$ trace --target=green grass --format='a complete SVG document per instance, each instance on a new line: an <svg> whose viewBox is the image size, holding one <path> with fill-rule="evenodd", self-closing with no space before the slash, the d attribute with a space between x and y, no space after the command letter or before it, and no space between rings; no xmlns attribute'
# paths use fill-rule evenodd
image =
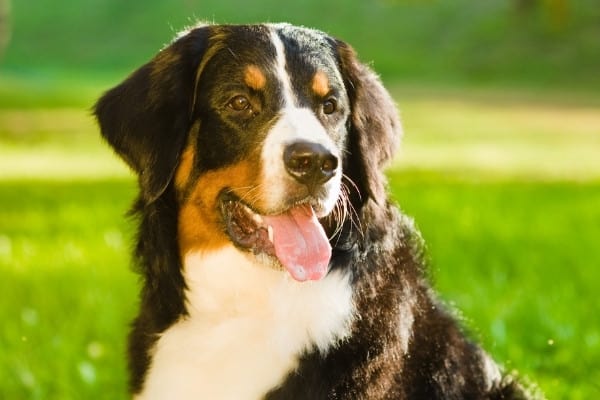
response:
<svg viewBox="0 0 600 400"><path fill-rule="evenodd" d="M402 154L389 171L392 194L406 212L414 217L428 244L433 279L443 298L460 312L468 329L508 370L517 369L522 375L539 384L550 399L588 399L600 397L600 303L596 298L600 277L600 162L600 125L597 99L566 100L543 94L542 98L500 93L436 93L391 85L401 107L407 133ZM102 142L86 108L71 104L67 107L36 108L34 100L25 107L0 108L0 275L2 329L0 333L0 399L107 399L126 398L125 336L136 307L137 279L129 267L129 253L134 225L123 216L135 194L135 180Z"/></svg>
<svg viewBox="0 0 600 400"><path fill-rule="evenodd" d="M126 225L122 215L134 193L132 182L121 181L62 183L41 181L37 182L0 182L0 270L2 274L0 288L4 300L0 304L3 323L0 344L3 350L0 356L0 397L6 399L39 399L124 398L126 375L124 361L124 334L135 307L136 281L128 269L128 253L131 228Z"/></svg>
<svg viewBox="0 0 600 400"><path fill-rule="evenodd" d="M600 379L597 367L600 357L600 308L597 298L600 223L600 184L536 183L478 183L441 179L437 176L419 177L405 171L391 174L393 192L405 211L414 216L428 242L437 287L461 312L477 338L509 369L515 368L541 386L550 398L589 399L600 394L596 384ZM91 182L5 182L0 185L0 266L3 277L0 287L5 300L0 305L0 313L3 317L1 366L0 391L3 398L107 398L124 398L125 381L124 344L128 321L133 316L137 288L135 278L128 268L128 251L132 228L124 222L123 213L134 194L132 180L103 180Z"/></svg>
<svg viewBox="0 0 600 400"><path fill-rule="evenodd" d="M588 399L600 396L600 370L600 303L596 296L599 279L600 249L597 243L600 233L600 184L525 182L467 182L432 174L428 175L394 172L390 174L394 196L406 212L414 217L427 242L436 285L445 298L461 310L467 324L492 354L510 370L514 368L540 385L551 399Z"/></svg>
<svg viewBox="0 0 600 400"><path fill-rule="evenodd" d="M574 181L600 179L600 159L597 155L600 148L600 118L598 98L580 98L569 92L558 93L550 91L532 93L508 91L471 91L469 95L453 93L430 95L425 91L403 86L390 85L398 100L405 130L407 134L395 166L405 168L443 171L468 177L479 175L488 180L494 177L519 179L550 180L562 179Z"/></svg>

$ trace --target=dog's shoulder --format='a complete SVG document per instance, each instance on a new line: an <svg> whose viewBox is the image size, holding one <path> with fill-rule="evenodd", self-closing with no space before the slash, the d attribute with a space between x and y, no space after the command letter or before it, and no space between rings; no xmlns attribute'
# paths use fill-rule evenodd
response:
<svg viewBox="0 0 600 400"><path fill-rule="evenodd" d="M324 356L317 353L306 353L296 370L290 374L284 384L269 394L268 400L290 399L442 399L453 398L476 399L527 399L530 394L511 376L504 376L499 368L487 354L465 336L463 329L449 310L437 297L428 282L424 242L412 219L391 204L381 207L374 204L366 207L361 222L366 225L360 240L352 249L351 263L354 276L354 298L357 316L350 336Z"/></svg>

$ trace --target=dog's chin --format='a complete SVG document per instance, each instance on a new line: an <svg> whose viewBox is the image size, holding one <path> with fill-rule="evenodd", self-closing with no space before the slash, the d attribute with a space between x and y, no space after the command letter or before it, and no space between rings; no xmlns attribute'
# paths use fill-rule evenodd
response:
<svg viewBox="0 0 600 400"><path fill-rule="evenodd" d="M224 190L219 197L220 210L226 233L234 245L241 250L254 255L255 259L261 264L273 269L289 272L292 277L298 281L319 280L326 275L331 254L331 248L325 232L318 219L327 216L334 207L328 206L327 202L309 196L295 201L288 201L284 207L270 211L259 211L243 201L230 190Z"/></svg>

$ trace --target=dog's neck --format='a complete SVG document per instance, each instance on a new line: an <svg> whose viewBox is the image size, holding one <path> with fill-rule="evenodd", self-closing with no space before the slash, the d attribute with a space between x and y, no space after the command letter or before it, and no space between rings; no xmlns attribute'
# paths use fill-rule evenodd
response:
<svg viewBox="0 0 600 400"><path fill-rule="evenodd" d="M291 330L284 335L291 338L299 332L303 335L307 332L306 342L298 345L300 351L315 345L324 353L329 346L347 334L352 314L352 295L348 275L339 271L334 271L319 282L297 282L286 272L273 269L265 263L258 263L254 257L238 250L231 245L220 250L206 254L200 253L191 253L186 256L184 262L184 272L187 288L187 310L190 318L209 321L217 324L241 318L250 318L267 322L285 321L281 326L268 328Z"/></svg>

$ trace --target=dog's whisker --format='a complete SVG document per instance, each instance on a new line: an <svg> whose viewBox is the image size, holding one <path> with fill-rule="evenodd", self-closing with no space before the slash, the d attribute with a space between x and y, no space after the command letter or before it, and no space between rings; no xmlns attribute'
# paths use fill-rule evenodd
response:
<svg viewBox="0 0 600 400"><path fill-rule="evenodd" d="M238 194L240 198L240 200L244 202L249 204L253 204L260 198L261 194L261 190L264 186L261 182L259 184L241 187L233 188ZM241 194L238 193L241 192Z"/></svg>
<svg viewBox="0 0 600 400"><path fill-rule="evenodd" d="M332 212L332 218L335 224L335 228L333 234L332 232L331 238L337 236L343 229L345 222L348 221L350 222L350 229L357 224L354 220L354 216L352 212L354 209L350 201L349 194L349 190L343 183L341 187L341 192ZM338 242L340 239L338 236Z"/></svg>
<svg viewBox="0 0 600 400"><path fill-rule="evenodd" d="M346 211L344 196L343 192L342 192L339 199L336 203L332 212L332 218L336 226L333 232L329 238L330 240L338 235L341 231L343 227L343 222L345 218ZM339 236L338 239L339 241Z"/></svg>
<svg viewBox="0 0 600 400"><path fill-rule="evenodd" d="M359 199L362 199L362 196L357 184L348 176L348 175L344 174L342 176L345 182L346 180L352 187L359 197ZM350 194L349 190L348 192L348 196Z"/></svg>
<svg viewBox="0 0 600 400"><path fill-rule="evenodd" d="M360 218L355 208L349 198L350 189L344 184L343 187L346 194L345 198L347 199L345 204L347 208L346 211L348 213L350 224L350 229L355 228L363 239L364 233L362 227Z"/></svg>

